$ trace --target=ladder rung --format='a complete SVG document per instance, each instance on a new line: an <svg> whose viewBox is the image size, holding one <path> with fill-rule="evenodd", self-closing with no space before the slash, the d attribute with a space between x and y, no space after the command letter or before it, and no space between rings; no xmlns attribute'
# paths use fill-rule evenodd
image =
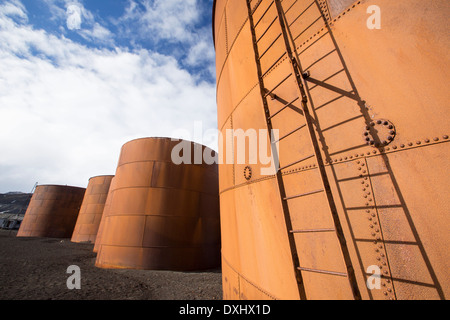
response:
<svg viewBox="0 0 450 320"><path fill-rule="evenodd" d="M323 87L327 89L328 89L325 85L326 81L327 81L339 74L345 71L345 69L342 69L338 71L324 79L319 82L319 83L314 81L315 85L310 88L310 90L311 90L319 86ZM338 90L341 91L337 93L339 93L346 94L347 96L353 91L347 92L343 90Z"/></svg>
<svg viewBox="0 0 450 320"><path fill-rule="evenodd" d="M347 273L338 272L330 271L315 269L300 267L298 267L298 270L310 272L313 272L327 274L339 276L346 277L348 276Z"/></svg>
<svg viewBox="0 0 450 320"><path fill-rule="evenodd" d="M295 99L290 102L286 104L279 110L271 116L270 115L269 120L271 119L277 115L285 109L291 105L300 98L298 97L295 98Z"/></svg>
<svg viewBox="0 0 450 320"><path fill-rule="evenodd" d="M254 8L252 10L252 15L254 14L259 7L262 2L262 0L259 0L256 4ZM249 0L248 0L246 1L251 1Z"/></svg>
<svg viewBox="0 0 450 320"><path fill-rule="evenodd" d="M261 78L265 78L264 77L280 60L286 55L286 52L284 52L273 64L269 67L261 77Z"/></svg>
<svg viewBox="0 0 450 320"><path fill-rule="evenodd" d="M322 192L325 190L321 189L319 190L313 191L297 195L284 198L283 200L288 200L301 197L310 195Z"/></svg>
<svg viewBox="0 0 450 320"><path fill-rule="evenodd" d="M309 6L294 19L294 21L292 21L289 25L290 28L306 11L314 4L315 4L315 1L313 1Z"/></svg>
<svg viewBox="0 0 450 320"><path fill-rule="evenodd" d="M293 41L295 42L300 36L304 33L319 20L322 19L322 16L320 16L305 29L296 37L295 37Z"/></svg>
<svg viewBox="0 0 450 320"><path fill-rule="evenodd" d="M329 34L329 31L325 31L321 36L316 38L314 41L310 42L308 46L305 47L302 51L298 53L298 56L300 56L304 53L314 45L320 41L322 39ZM302 47L301 45L300 47Z"/></svg>
<svg viewBox="0 0 450 320"><path fill-rule="evenodd" d="M274 20L273 20L262 34L258 39L256 42L257 43L261 40L268 31L272 26L278 18L278 16L276 16Z"/></svg>
<svg viewBox="0 0 450 320"><path fill-rule="evenodd" d="M280 171L294 165L304 161L313 157L314 157L314 153L313 155L308 156L294 162L290 164L283 167L279 168Z"/></svg>
<svg viewBox="0 0 450 320"><path fill-rule="evenodd" d="M326 232L333 232L336 230L331 228L329 229L316 229L300 230L290 230L290 233L309 233Z"/></svg>
<svg viewBox="0 0 450 320"><path fill-rule="evenodd" d="M274 91L275 90L282 84L290 77L292 76L292 73L291 73L280 82L271 90L266 93L265 96L266 97L272 94Z"/></svg>
<svg viewBox="0 0 450 320"><path fill-rule="evenodd" d="M306 124L303 125L293 130L287 134L280 138L276 141L274 142L275 144L286 138L297 131L307 126L306 125Z"/></svg>
<svg viewBox="0 0 450 320"><path fill-rule="evenodd" d="M281 36L282 34L281 32L275 39L267 48L263 53L263 54L260 55L259 60L263 59L262 58L270 49Z"/></svg>
<svg viewBox="0 0 450 320"><path fill-rule="evenodd" d="M291 5L285 12L285 14L286 16L291 9L297 2L299 0L295 0Z"/></svg>
<svg viewBox="0 0 450 320"><path fill-rule="evenodd" d="M257 26L267 13L270 9L274 3L276 1L272 1L271 3L259 19L254 26L255 30Z"/></svg>

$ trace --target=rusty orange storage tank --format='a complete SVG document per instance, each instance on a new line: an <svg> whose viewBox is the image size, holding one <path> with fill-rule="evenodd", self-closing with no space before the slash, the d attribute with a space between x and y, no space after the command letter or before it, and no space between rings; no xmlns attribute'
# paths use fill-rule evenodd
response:
<svg viewBox="0 0 450 320"><path fill-rule="evenodd" d="M90 178L77 220L73 233L71 241L74 242L87 242L91 243L95 241L98 230L103 213L112 178L113 178L112 174L105 176L98 176Z"/></svg>
<svg viewBox="0 0 450 320"><path fill-rule="evenodd" d="M38 237L61 238L71 238L86 189L77 187L54 185L38 185L35 190L17 235L19 237Z"/></svg>
<svg viewBox="0 0 450 320"><path fill-rule="evenodd" d="M98 251L96 266L107 268L124 268L170 270L194 270L214 268L220 266L220 227L218 185L218 171L217 164L210 165L195 158L196 151L211 154L215 152L208 148L188 141L173 141L169 138L144 138L128 142L122 148L113 186L111 189L109 207L104 217L104 223L101 237L98 241ZM175 164L172 160L172 149L176 154L184 157L185 163Z"/></svg>
<svg viewBox="0 0 450 320"><path fill-rule="evenodd" d="M225 299L444 299L450 297L450 280L448 270L450 236L449 231L449 127L450 35L448 29L449 1L392 0L215 0L213 26L216 50L218 125L224 139L230 131L233 137L223 142L224 158L235 159L219 165L219 184L221 209L223 288ZM269 145L275 170L263 173L267 162L249 160L249 148L233 138L240 129L244 132L254 129L266 130L266 136L259 140L259 151ZM246 151L246 160L239 162L237 157Z"/></svg>
<svg viewBox="0 0 450 320"><path fill-rule="evenodd" d="M113 177L111 181L110 186L106 200L103 212L99 226L96 236L95 240L95 244L93 250L94 252L98 252L101 240L100 240L102 235L105 222L105 217L109 215L108 214L112 197L112 190L114 190L115 177Z"/></svg>

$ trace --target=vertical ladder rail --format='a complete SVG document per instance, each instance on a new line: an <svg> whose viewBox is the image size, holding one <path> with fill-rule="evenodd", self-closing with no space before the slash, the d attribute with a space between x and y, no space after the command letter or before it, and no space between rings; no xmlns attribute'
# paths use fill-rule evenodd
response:
<svg viewBox="0 0 450 320"><path fill-rule="evenodd" d="M262 99L268 131L270 135L272 155L273 155L275 163L280 163L277 147L272 136L273 125L271 119L269 118L270 114L267 98L267 91L265 87L263 77L264 77L260 62L261 57L259 54L258 43L260 39L257 39L253 17L253 13L256 11L257 7L252 10L250 0L246 0L248 9L249 22L250 26L255 57L259 82L260 92ZM293 270L296 278L300 299L306 299L306 294L300 269L299 259L294 234L290 232L287 232L293 265ZM292 230L292 223L287 202L282 200L282 206L287 230ZM282 199L286 198L286 193L282 176L282 171L277 169L276 176L281 198ZM262 1L257 4L259 6Z"/></svg>

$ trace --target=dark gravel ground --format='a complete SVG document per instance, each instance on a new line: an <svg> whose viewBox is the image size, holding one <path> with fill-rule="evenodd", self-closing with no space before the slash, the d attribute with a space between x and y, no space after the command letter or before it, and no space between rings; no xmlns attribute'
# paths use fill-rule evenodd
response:
<svg viewBox="0 0 450 320"><path fill-rule="evenodd" d="M220 269L201 272L177 272L165 271L101 269L94 266L96 254L92 250L94 244L83 244L73 243L68 239L34 238L17 238L15 232L0 230L0 300L222 300L221 276ZM81 290L69 290L66 283L71 274L67 274L67 268L72 265L77 265L81 272Z"/></svg>

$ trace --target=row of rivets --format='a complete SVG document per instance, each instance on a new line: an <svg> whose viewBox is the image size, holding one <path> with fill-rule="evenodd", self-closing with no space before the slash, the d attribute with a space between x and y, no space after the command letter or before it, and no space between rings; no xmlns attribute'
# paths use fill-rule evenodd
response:
<svg viewBox="0 0 450 320"><path fill-rule="evenodd" d="M283 174L295 173L296 172L307 170L311 169L316 168L316 164L309 164L311 165L307 165L293 169L284 171Z"/></svg>
<svg viewBox="0 0 450 320"><path fill-rule="evenodd" d="M381 274L381 284L383 292L383 295L390 299L394 299L393 292L391 285L391 281L388 269L385 250L383 243L380 227L380 224L376 209L374 204L373 193L370 180L368 176L367 167L367 163L362 159L356 161L357 168L361 181L363 196L366 208L365 213L367 214L367 218L369 222L368 226L373 240L375 255L375 259L374 264L380 268Z"/></svg>
<svg viewBox="0 0 450 320"><path fill-rule="evenodd" d="M343 157L336 159L332 159L328 161L324 161L326 165L340 162L351 161L357 158L362 158L366 156L376 155L381 152L390 151L395 151L407 147L403 144L401 144L400 147L395 146L384 148L379 149L381 150L373 150L368 152L362 153L356 153L353 155ZM311 164L300 167L289 170L283 171L283 175L298 172L304 171L316 168L316 164ZM449 139L449 135L445 135L441 138L445 140ZM432 140L440 143L440 138L437 137ZM427 143L431 143L430 139L425 139L424 142ZM420 145L423 143L417 140L416 145ZM362 168L361 171L366 172ZM413 146L413 144L410 145Z"/></svg>
<svg viewBox="0 0 450 320"><path fill-rule="evenodd" d="M361 4L361 1L358 1L358 2L354 4L351 8L349 8L345 11L343 12L334 19L333 18L332 22L330 18L330 25L332 25L338 20L342 17L348 12L349 12L353 9L358 5Z"/></svg>
<svg viewBox="0 0 450 320"><path fill-rule="evenodd" d="M326 0L320 0L319 2L322 13L326 19L326 20L330 21L331 20L331 16L329 11L328 8Z"/></svg>
<svg viewBox="0 0 450 320"><path fill-rule="evenodd" d="M414 143L410 142L406 144L395 145L361 153L356 153L352 155L342 156L342 157L325 161L325 164L329 164L347 161L366 156L377 155L375 154L391 151L396 151L410 147L422 146L423 145L442 142L443 141L449 141L449 135L444 135L441 137L434 137L432 140L427 138L423 140L418 140Z"/></svg>

